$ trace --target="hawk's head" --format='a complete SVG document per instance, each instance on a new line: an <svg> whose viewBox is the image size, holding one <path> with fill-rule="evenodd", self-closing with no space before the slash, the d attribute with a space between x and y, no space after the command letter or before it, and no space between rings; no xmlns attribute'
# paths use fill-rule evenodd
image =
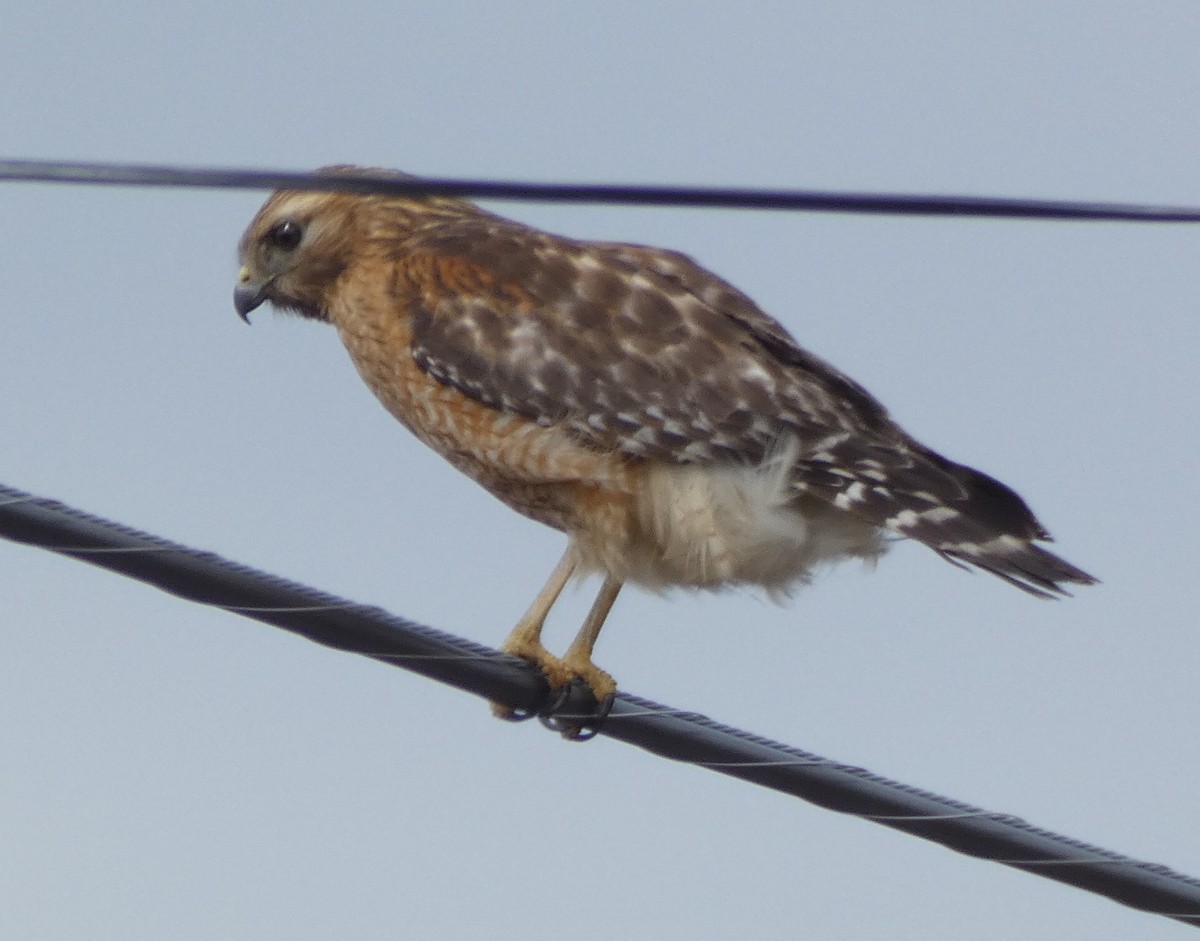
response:
<svg viewBox="0 0 1200 941"><path fill-rule="evenodd" d="M348 193L280 191L273 194L262 207L242 237L238 251L241 268L234 294L235 307L243 319L264 302L270 302L279 308L317 319L328 320L326 299L338 277L347 266L355 246L359 243L358 222L363 198Z"/></svg>
<svg viewBox="0 0 1200 941"><path fill-rule="evenodd" d="M239 242L239 260L242 265L234 295L235 308L244 319L264 301L313 319L329 320L328 301L338 279L356 257L384 245L397 252L412 232L458 217L487 215L470 203L450 196L279 190L266 201ZM410 182L416 178L403 172L342 165L321 168L317 174Z"/></svg>

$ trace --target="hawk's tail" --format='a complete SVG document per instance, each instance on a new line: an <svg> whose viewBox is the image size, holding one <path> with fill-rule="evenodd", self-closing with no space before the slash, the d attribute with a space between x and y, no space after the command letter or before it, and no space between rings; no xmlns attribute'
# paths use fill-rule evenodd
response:
<svg viewBox="0 0 1200 941"><path fill-rule="evenodd" d="M989 476L913 443L908 451L868 451L845 463L838 471L810 463L804 469L809 492L822 493L836 505L885 528L924 543L954 565L980 568L1037 597L1068 595L1064 584L1094 584L1097 579L1035 543L1051 538L1023 500L1013 490Z"/></svg>
<svg viewBox="0 0 1200 941"><path fill-rule="evenodd" d="M932 547L946 560L961 567L976 566L1037 597L1050 598L1071 594L1063 587L1064 583L1087 585L1096 583L1097 579L1058 556L1033 543L1008 536L1001 536L982 543L967 542L954 545Z"/></svg>
<svg viewBox="0 0 1200 941"><path fill-rule="evenodd" d="M976 566L1037 597L1049 598L1069 594L1063 584L1093 585L1098 579L1035 543L1051 538L1021 497L1010 488L986 474L930 453L940 470L957 483L956 492L944 494L944 499L918 507L919 497L940 496L932 493L907 495L908 510L889 516L884 525L924 543L950 562L961 567Z"/></svg>

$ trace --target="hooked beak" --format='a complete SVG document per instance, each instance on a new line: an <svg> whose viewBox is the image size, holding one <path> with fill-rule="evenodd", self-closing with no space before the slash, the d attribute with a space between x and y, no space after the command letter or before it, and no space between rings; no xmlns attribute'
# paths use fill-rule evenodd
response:
<svg viewBox="0 0 1200 941"><path fill-rule="evenodd" d="M267 299L267 293L271 284L270 280L263 282L257 282L253 281L247 268L243 267L239 273L238 282L234 291L234 306L242 320L249 324L249 314Z"/></svg>

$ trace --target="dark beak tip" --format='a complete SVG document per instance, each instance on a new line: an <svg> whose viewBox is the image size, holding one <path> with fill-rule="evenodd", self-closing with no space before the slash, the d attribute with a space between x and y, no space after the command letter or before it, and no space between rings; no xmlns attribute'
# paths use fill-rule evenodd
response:
<svg viewBox="0 0 1200 941"><path fill-rule="evenodd" d="M235 288L233 296L234 306L240 318L246 323L250 323L249 314L263 303L265 299L265 289L247 285L239 285Z"/></svg>

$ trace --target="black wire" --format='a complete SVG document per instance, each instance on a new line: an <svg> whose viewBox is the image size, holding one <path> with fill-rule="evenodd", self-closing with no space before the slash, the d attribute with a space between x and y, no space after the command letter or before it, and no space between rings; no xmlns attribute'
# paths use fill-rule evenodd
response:
<svg viewBox="0 0 1200 941"><path fill-rule="evenodd" d="M599 734L639 746L659 756L691 763L931 840L971 856L986 859L1099 894L1129 906L1200 927L1200 881L1159 865L1140 861L1032 826L1016 816L986 811L718 723L702 715L674 709L621 692ZM360 605L198 550L149 535L0 484L0 536L64 554L156 586L185 599L211 605L291 631L325 645L377 659L523 711L536 710L546 694L545 682L526 664L470 641L403 620L378 608ZM595 705L586 694L567 696L566 707L586 718Z"/></svg>
<svg viewBox="0 0 1200 941"><path fill-rule="evenodd" d="M985 197L677 186L508 182L441 178L384 178L372 174L296 172L211 168L194 168L110 163L0 160L0 181L188 188L321 190L408 196L441 195L523 201L772 210L924 216L994 217L1020 219L1200 223L1200 208L1097 202Z"/></svg>

